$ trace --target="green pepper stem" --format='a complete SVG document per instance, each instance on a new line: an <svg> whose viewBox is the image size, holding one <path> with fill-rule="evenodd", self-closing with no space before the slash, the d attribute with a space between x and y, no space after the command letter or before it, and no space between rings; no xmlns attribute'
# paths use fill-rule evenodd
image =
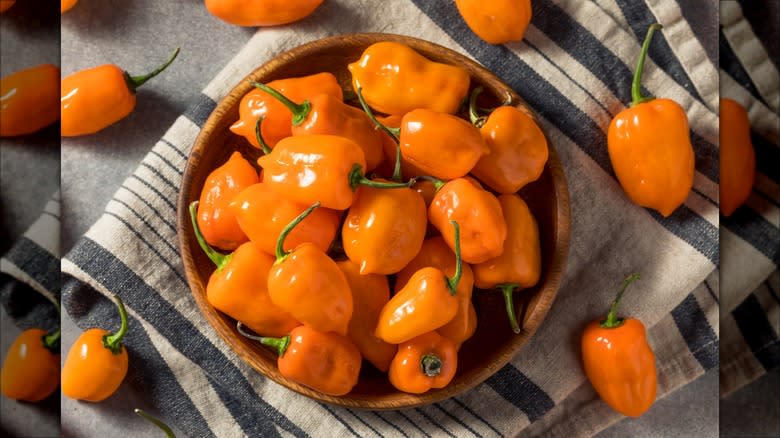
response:
<svg viewBox="0 0 780 438"><path fill-rule="evenodd" d="M627 287L636 280L640 279L640 274L635 273L628 276L624 281L614 301L613 301L609 312L605 319L599 324L603 328L616 328L623 324L623 318L617 318L617 311L619 303Z"/></svg>
<svg viewBox="0 0 780 438"><path fill-rule="evenodd" d="M132 76L125 71L124 76L128 88L133 92L149 80L162 72L174 61L180 52L180 48L176 48L167 61L151 72L143 75L136 76Z"/></svg>
<svg viewBox="0 0 780 438"><path fill-rule="evenodd" d="M244 330L242 322L238 321L236 327L239 333L243 336L261 343L262 344L276 349L279 356L283 356L289 346L291 338L289 334L285 336L277 338L273 337L267 337L252 335Z"/></svg>
<svg viewBox="0 0 780 438"><path fill-rule="evenodd" d="M275 251L276 257L276 264L280 263L288 256L291 251L287 252L284 251L284 242L286 238L294 228L308 216L317 208L320 206L320 202L317 201L297 216L291 222L287 224L278 237Z"/></svg>
<svg viewBox="0 0 780 438"><path fill-rule="evenodd" d="M354 191L360 184L374 188L385 189L408 188L412 186L416 181L415 177L406 182L407 183L395 182L391 183L374 181L368 178L363 173L362 165L355 163L348 176L350 186Z"/></svg>
<svg viewBox="0 0 780 438"><path fill-rule="evenodd" d="M175 438L174 434L170 427L161 420L154 416L140 409L136 408L134 412L141 417L157 426L159 428L165 433L168 438Z"/></svg>
<svg viewBox="0 0 780 438"><path fill-rule="evenodd" d="M482 93L483 87L479 86L474 89L471 94L469 100L469 117L472 124L478 128L482 127L487 119L487 117L479 115L477 111L476 101L478 96Z"/></svg>
<svg viewBox="0 0 780 438"><path fill-rule="evenodd" d="M261 124L265 119L265 114L264 116L259 117L255 125L255 135L256 139L262 150L265 155L271 154L271 149L264 140L262 136L261 129Z"/></svg>
<svg viewBox="0 0 780 438"><path fill-rule="evenodd" d="M643 72L644 64L651 40L655 31L662 28L662 24L655 23L649 27L641 49L633 79L631 93L632 91L632 101L631 105L632 107L638 104L652 100L655 97L651 96L645 97L641 95L641 77Z"/></svg>
<svg viewBox="0 0 780 438"><path fill-rule="evenodd" d="M44 335L41 339L44 347L49 350L54 354L60 354L60 347L61 329L57 329L54 333Z"/></svg>
<svg viewBox="0 0 780 438"><path fill-rule="evenodd" d="M232 254L225 255L218 252L208 245L199 228L197 221L197 212L199 201L193 201L189 206L189 210L194 231L197 241L202 249L209 258L216 266L218 272L222 270L230 261L232 257Z"/></svg>
<svg viewBox="0 0 780 438"><path fill-rule="evenodd" d="M437 193L446 183L446 182L433 176L425 175L423 176L416 177L417 180L422 179L430 182L434 184L435 190Z"/></svg>
<svg viewBox="0 0 780 438"><path fill-rule="evenodd" d="M127 332L128 324L127 314L122 300L116 295L113 296L119 312L121 323L119 331L112 335L105 335L103 338L103 346L108 349L114 354L117 355L121 353L122 349L122 340Z"/></svg>
<svg viewBox="0 0 780 438"><path fill-rule="evenodd" d="M448 285L451 295L456 295L456 289L458 285L462 275L461 245L460 238L460 228L458 223L453 220L448 221L454 228L455 249L456 263L456 268L454 276L451 278L447 279Z"/></svg>
<svg viewBox="0 0 780 438"><path fill-rule="evenodd" d="M391 128L383 124L377 120L373 112L365 101L362 95L362 88L359 87L357 90L357 95L360 103L364 111L375 125L384 131L394 139L398 144L401 131L401 128Z"/></svg>
<svg viewBox="0 0 780 438"><path fill-rule="evenodd" d="M438 376L441 372L442 363L440 358L433 354L426 354L422 356L420 363L422 373L429 377L434 377Z"/></svg>
<svg viewBox="0 0 780 438"><path fill-rule="evenodd" d="M309 101L305 100L300 104L294 102L282 94L277 90L270 87L264 84L256 82L252 82L253 86L269 94L280 102L290 110L293 114L292 123L293 126L297 126L304 122L304 121L308 116L311 111L311 105Z"/></svg>
<svg viewBox="0 0 780 438"><path fill-rule="evenodd" d="M506 283L495 286L502 291L504 297L506 309L510 324L514 333L517 334L521 333L521 329L517 320L514 306L513 297L513 293L515 289L519 288L519 284L515 283Z"/></svg>

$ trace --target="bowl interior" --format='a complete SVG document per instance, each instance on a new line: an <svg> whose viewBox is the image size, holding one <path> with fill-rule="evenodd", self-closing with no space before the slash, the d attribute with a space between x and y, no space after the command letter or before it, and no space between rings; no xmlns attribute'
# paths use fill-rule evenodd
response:
<svg viewBox="0 0 780 438"><path fill-rule="evenodd" d="M520 193L529 206L539 225L542 250L542 276L535 287L514 294L517 315L522 321L523 332L516 336L510 329L505 312L503 297L500 292L475 290L473 299L478 316L477 333L460 347L457 375L448 386L419 395L402 393L391 386L386 376L364 361L358 385L349 394L339 397L328 396L286 379L277 370L275 353L238 333L233 319L214 309L207 301L205 287L214 268L195 240L187 209L190 202L198 199L207 175L226 160L234 150L239 150L253 164L260 153L245 140L229 131L228 127L238 119L238 109L241 98L252 89L251 81L267 82L277 79L307 75L325 71L335 74L344 89L352 90L347 64L358 59L365 48L378 41L396 41L408 45L431 60L461 66L470 72L473 87L481 85L485 88L483 105L496 105L509 99L517 106L534 113L511 89L486 69L458 53L432 43L408 37L384 34L352 34L318 40L282 54L257 69L238 84L219 104L205 124L193 147L184 176L178 203L178 229L180 248L188 281L201 312L226 343L244 360L257 371L290 389L321 401L354 408L387 409L417 406L442 400L458 394L480 383L497 371L516 355L537 329L553 302L564 267L569 242L569 205L565 177L553 144L548 141L550 151L548 163L540 179L522 189Z"/></svg>

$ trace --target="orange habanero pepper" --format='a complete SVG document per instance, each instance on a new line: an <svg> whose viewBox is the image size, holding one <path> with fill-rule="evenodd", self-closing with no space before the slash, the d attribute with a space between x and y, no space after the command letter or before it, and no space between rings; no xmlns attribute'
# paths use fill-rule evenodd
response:
<svg viewBox="0 0 780 438"><path fill-rule="evenodd" d="M166 62L150 73L139 76L131 76L116 65L108 64L76 72L61 80L61 135L66 137L93 134L113 124L127 116L132 112L136 104L136 89L160 73L170 65L178 55L180 49L178 47Z"/></svg>
<svg viewBox="0 0 780 438"><path fill-rule="evenodd" d="M426 175L426 172L420 169L400 155L400 150L397 138L389 132L385 131L385 128L391 128L400 129L401 123L403 116L399 115L392 115L385 117L376 117L379 124L375 124L375 128L379 131L382 138L383 160L374 172L380 175L390 177L395 181L400 182L401 180Z"/></svg>
<svg viewBox="0 0 780 438"><path fill-rule="evenodd" d="M229 128L233 133L245 137L254 147L261 148L255 128L259 120L263 119L261 127L261 136L269 147L273 148L279 140L292 135L292 114L283 104L261 89L254 88L242 98L239 107L239 119ZM343 92L335 76L331 73L325 72L303 77L297 77L277 80L269 82L267 86L272 87L295 101L302 101L308 99L317 94L327 94L335 99L343 100Z"/></svg>
<svg viewBox="0 0 780 438"><path fill-rule="evenodd" d="M723 215L728 217L741 205L748 199L753 187L755 176L756 159L750 133L750 124L747 113L744 107L732 99L722 98L720 102L720 137L719 154L720 172L719 191L720 209Z"/></svg>
<svg viewBox="0 0 780 438"><path fill-rule="evenodd" d="M284 377L328 395L340 396L349 393L357 383L361 366L361 356L357 347L346 337L337 333L320 331L305 325L297 327L284 337L274 338L254 336L243 331L239 322L238 330L244 336L276 349L279 355L277 363L280 372Z"/></svg>
<svg viewBox="0 0 780 438"><path fill-rule="evenodd" d="M101 401L109 397L119 388L128 370L128 352L121 342L125 335L128 327L127 316L124 305L118 296L113 296L119 311L121 322L120 330L114 334L100 328L92 328L85 331L79 336L71 347L63 365L61 377L61 386L62 394L69 398L97 402Z"/></svg>
<svg viewBox="0 0 780 438"><path fill-rule="evenodd" d="M450 221L455 230L456 242L455 252L457 261L454 275L450 278L445 275L442 270L434 267L424 267L415 272L409 279L405 286L399 290L383 308L380 314L375 331L376 336L391 344L400 344L425 333L438 329L452 320L458 312L459 302L457 295L457 288L462 276L463 266L460 255L459 224L454 221Z"/></svg>
<svg viewBox="0 0 780 438"><path fill-rule="evenodd" d="M613 303L606 319L589 323L584 330L581 341L584 368L588 378L598 394L610 407L624 415L637 417L650 408L656 398L657 380L654 354L647 341L645 328L639 320L632 318L618 318L616 314L618 305L624 291L629 284L640 277L637 273L627 278Z"/></svg>
<svg viewBox="0 0 780 438"><path fill-rule="evenodd" d="M536 221L527 205L517 194L506 194L498 197L501 208L508 230L507 237L503 245L502 253L498 256L473 266L475 285L483 290L498 287L503 293L511 326L515 333L520 333L521 329L517 321L513 301L513 292L517 289L529 288L538 282L541 272L541 250L538 226Z"/></svg>
<svg viewBox="0 0 780 438"><path fill-rule="evenodd" d="M0 13L2 13L9 9L15 4L15 0L0 0Z"/></svg>
<svg viewBox="0 0 780 438"><path fill-rule="evenodd" d="M244 323L257 333L269 336L282 336L300 324L286 311L275 305L271 300L268 290L268 275L275 258L265 253L251 242L247 242L238 247L235 251L228 255L218 253L205 242L195 220L199 202L194 201L189 207L193 222L194 234L203 251L217 267L210 277L206 289L208 302L215 308L233 318Z"/></svg>
<svg viewBox="0 0 780 438"><path fill-rule="evenodd" d="M655 209L665 217L669 215L685 201L693 185L694 167L694 152L691 144L688 120L683 108L673 100L641 96L641 76L645 59L654 30L662 28L660 24L653 24L649 29L640 54L632 86L632 100L631 107L620 112L611 121L608 132L608 151L613 168L622 187L632 201L641 206Z"/></svg>
<svg viewBox="0 0 780 438"><path fill-rule="evenodd" d="M201 193L197 219L198 225L207 243L225 250L233 250L248 240L246 235L240 227L235 214L229 207L232 200L244 189L258 183L259 179L257 172L247 160L242 157L241 153L236 151L232 153L227 162L210 173L207 178Z"/></svg>
<svg viewBox="0 0 780 438"><path fill-rule="evenodd" d="M44 399L54 392L59 384L60 368L60 329L51 334L40 328L30 328L22 332L15 340L9 349L4 360L0 374L0 391L7 398L31 402L36 402Z"/></svg>
<svg viewBox="0 0 780 438"><path fill-rule="evenodd" d="M64 13L74 7L78 0L61 0L61 14Z"/></svg>
<svg viewBox="0 0 780 438"><path fill-rule="evenodd" d="M366 102L372 108L382 113L400 115L416 109L429 109L437 112L453 114L458 110L469 89L470 77L467 71L463 68L431 61L404 44L393 42L378 42L366 48L359 60L348 65L355 91L362 88Z"/></svg>
<svg viewBox="0 0 780 438"><path fill-rule="evenodd" d="M355 188L360 185L392 189L408 187L414 182L402 183L380 183L366 178L364 174L365 162L363 151L355 142L343 137L331 135L308 135L288 137L280 141L270 154L259 157L258 164L264 169L264 184L296 203L307 205L320 201L322 206L337 210L348 209L355 199Z"/></svg>
<svg viewBox="0 0 780 438"><path fill-rule="evenodd" d="M336 263L322 250L311 243L303 243L290 251L284 251L284 241L289 232L318 207L320 203L315 203L289 223L279 236L276 249L276 259L269 274L268 283L269 294L274 304L287 311L297 320L313 328L324 332L333 331L342 335L347 335L349 322L353 314L353 301L348 282Z"/></svg>
<svg viewBox="0 0 780 438"><path fill-rule="evenodd" d="M56 100L59 90L60 69L52 64L43 64L12 73L0 79L0 137L9 137L33 133L57 121L60 116L60 109Z"/></svg>
<svg viewBox="0 0 780 438"><path fill-rule="evenodd" d="M456 345L450 340L435 332L428 332L400 344L398 352L391 363L388 375L390 382L395 388L408 393L420 394L426 392L432 388L442 388L449 384L456 373L458 360Z"/></svg>
<svg viewBox="0 0 780 438"><path fill-rule="evenodd" d="M480 0L455 0L456 6L461 16L472 31L483 40L491 44L501 44L512 41L520 41L530 23L532 15L531 0L492 0L487 2Z"/></svg>
<svg viewBox="0 0 780 438"><path fill-rule="evenodd" d="M397 347L382 340L375 336L374 332L381 310L391 297L387 276L376 274L361 274L358 265L348 260L338 261L337 265L344 275L352 292L353 304L353 314L349 323L348 336L357 347L363 357L369 361L378 369L383 372L387 372L391 361L396 353Z"/></svg>
<svg viewBox="0 0 780 438"><path fill-rule="evenodd" d="M324 0L298 0L291 2L287 0L205 0L205 8L214 16L228 23L240 26L250 27L261 26L273 26L291 23L303 19L312 13Z"/></svg>

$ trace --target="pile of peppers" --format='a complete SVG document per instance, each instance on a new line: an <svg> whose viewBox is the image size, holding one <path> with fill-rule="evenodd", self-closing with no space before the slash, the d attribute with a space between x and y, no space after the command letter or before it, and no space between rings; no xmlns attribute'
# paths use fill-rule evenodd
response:
<svg viewBox="0 0 780 438"><path fill-rule="evenodd" d="M195 238L215 267L207 285L207 299L214 308L235 319L239 333L277 351L279 372L288 379L329 395L346 395L356 386L363 365L385 372L391 384L401 391L418 394L448 385L457 372L458 352L476 331L478 322L472 294L499 291L505 297L508 319L506 330L522 331L515 314L514 296L539 282L541 267L539 228L532 212L517 191L539 179L548 159L547 140L532 116L514 106L480 107L482 88L473 86L465 68L434 62L401 43L382 42L367 47L359 59L348 65L353 89L343 91L333 73L325 72L255 84L240 102L239 117L229 129L257 149L258 160L235 152L208 176L198 199L189 206Z"/></svg>

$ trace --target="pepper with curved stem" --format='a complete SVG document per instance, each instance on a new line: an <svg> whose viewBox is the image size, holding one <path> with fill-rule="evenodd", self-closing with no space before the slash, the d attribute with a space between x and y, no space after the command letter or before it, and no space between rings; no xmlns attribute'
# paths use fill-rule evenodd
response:
<svg viewBox="0 0 780 438"><path fill-rule="evenodd" d="M474 89L470 95L469 100L469 118L472 124L478 128L482 127L487 119L487 116L482 115L482 116L478 114L478 109L476 105L476 100L479 95L483 92L483 87L479 86Z"/></svg>
<svg viewBox="0 0 780 438"><path fill-rule="evenodd" d="M394 387L407 393L421 394L433 388L442 388L449 384L456 372L458 360L456 343L434 331L423 334L400 344L396 355L392 361L388 373L389 380Z"/></svg>
<svg viewBox="0 0 780 438"><path fill-rule="evenodd" d="M263 116L259 117L255 125L255 136L258 143L263 153L267 155L271 153L271 149L266 143L262 136L261 129L261 125L267 116L263 115Z"/></svg>
<svg viewBox="0 0 780 438"><path fill-rule="evenodd" d="M370 108L365 101L362 95L362 88L358 87L356 93L360 104L364 111L375 126L390 136L394 141L396 145L395 148L395 161L392 180L398 182L402 181L401 168L401 154L399 142L400 128L391 128L378 121Z"/></svg>
<svg viewBox="0 0 780 438"><path fill-rule="evenodd" d="M165 434L167 438L175 438L175 435L170 427L158 418L140 409L136 408L134 412L141 417L150 422L162 430Z"/></svg>

